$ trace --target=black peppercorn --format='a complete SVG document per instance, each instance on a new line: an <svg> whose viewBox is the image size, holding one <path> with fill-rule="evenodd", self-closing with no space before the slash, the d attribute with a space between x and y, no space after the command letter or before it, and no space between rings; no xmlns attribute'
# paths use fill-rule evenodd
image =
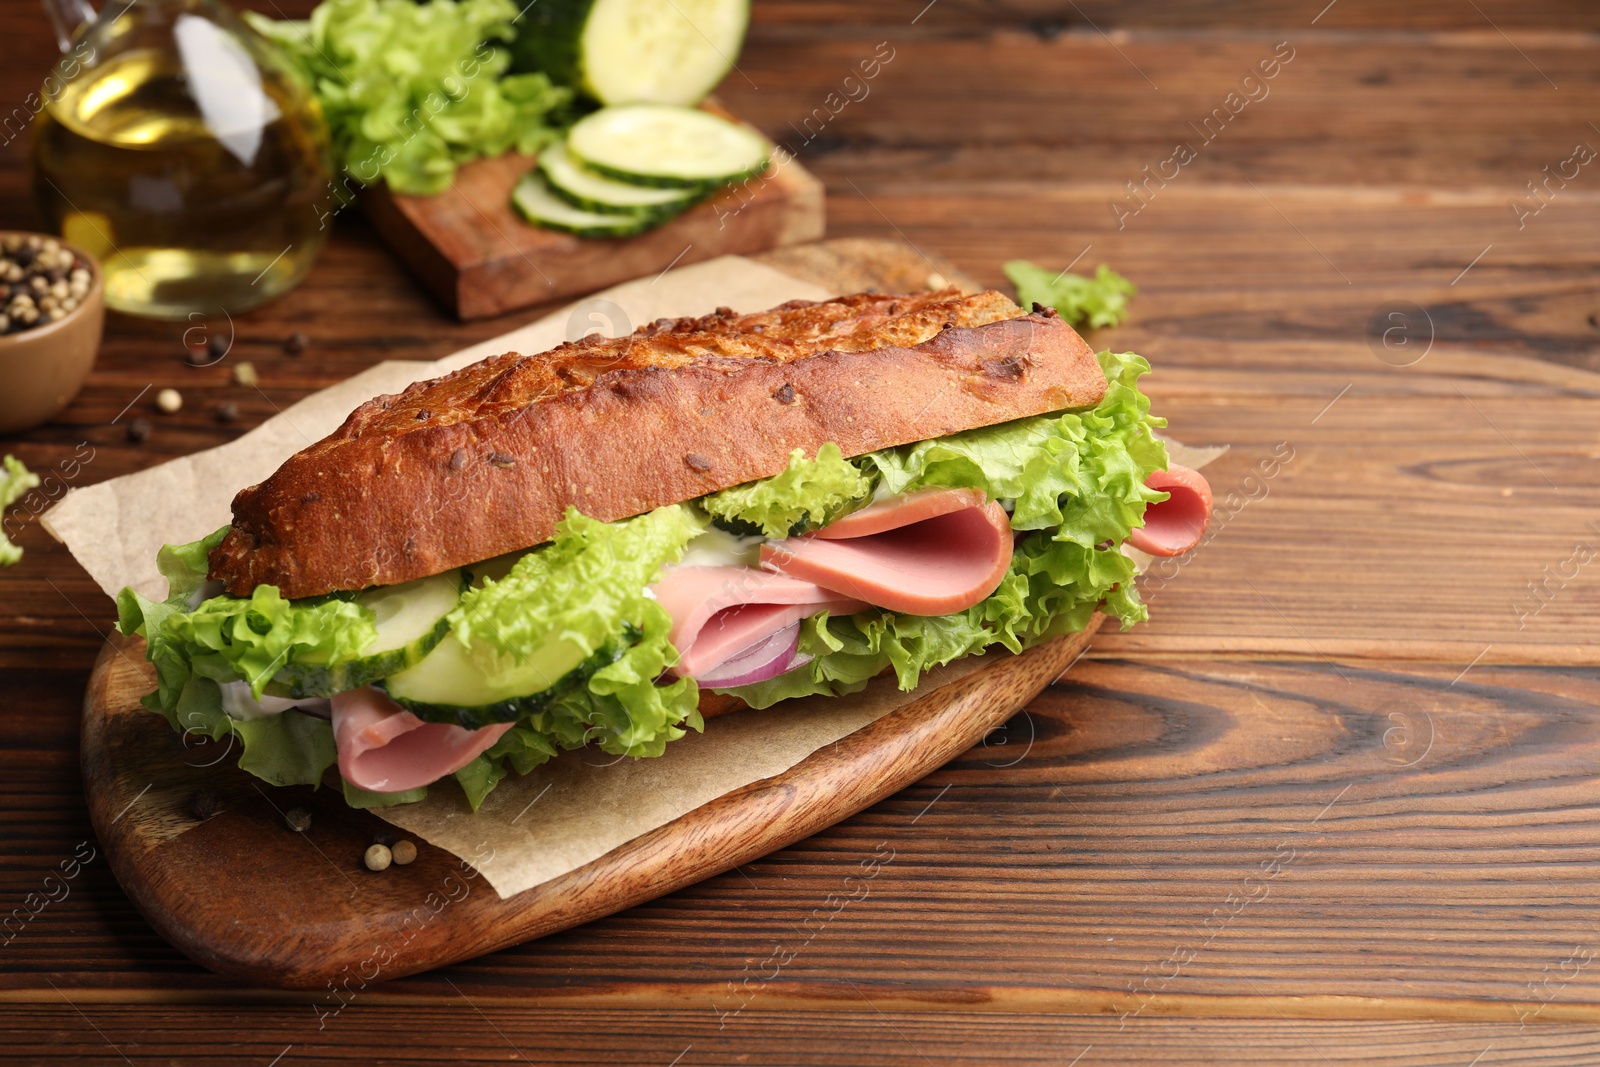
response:
<svg viewBox="0 0 1600 1067"><path fill-rule="evenodd" d="M221 811L221 804L217 797L209 791L199 791L192 796L190 806L192 815L199 820L205 820L209 819Z"/></svg>

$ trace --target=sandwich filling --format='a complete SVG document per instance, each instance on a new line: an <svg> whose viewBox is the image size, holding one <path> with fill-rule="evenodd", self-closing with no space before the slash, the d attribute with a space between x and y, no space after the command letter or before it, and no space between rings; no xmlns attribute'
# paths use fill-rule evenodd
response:
<svg viewBox="0 0 1600 1067"><path fill-rule="evenodd" d="M1178 554L1199 541L1211 499L1201 476L1170 464L1138 381L1149 365L1135 354L1100 354L1108 390L1094 407L1040 415L848 458L835 445L793 453L786 469L774 476L609 523L569 509L549 542L401 585L289 600L267 584L242 597L221 593L206 579L208 554L228 532L163 550L159 560L170 594L160 603L125 589L119 598L119 629L144 636L159 686L144 702L184 733L239 740L241 767L275 784L316 784L336 765L348 801L359 807L412 801L442 778L454 777L475 809L505 773L527 771L563 750L591 744L617 756L656 756L689 729L702 730L701 690L733 696L758 709L798 697L855 693L882 672L910 690L926 670L998 645L1017 653L1047 638L1081 630L1098 609L1127 626L1146 618L1124 543L1157 554Z"/></svg>

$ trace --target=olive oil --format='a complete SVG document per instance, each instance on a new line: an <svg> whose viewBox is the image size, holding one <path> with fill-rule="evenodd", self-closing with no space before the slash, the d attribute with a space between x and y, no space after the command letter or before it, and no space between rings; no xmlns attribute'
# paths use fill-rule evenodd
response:
<svg viewBox="0 0 1600 1067"><path fill-rule="evenodd" d="M106 304L132 314L172 319L252 308L288 291L306 275L325 237L329 162L326 128L314 98L282 71L258 62L237 38L210 21L180 16L177 49L141 48L110 55L66 85L35 120L33 155L34 190L46 218L66 239L93 254L103 265Z"/></svg>

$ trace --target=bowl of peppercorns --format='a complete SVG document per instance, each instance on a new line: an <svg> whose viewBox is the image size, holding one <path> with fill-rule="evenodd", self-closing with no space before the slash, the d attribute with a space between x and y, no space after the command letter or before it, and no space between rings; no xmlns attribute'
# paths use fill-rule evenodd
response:
<svg viewBox="0 0 1600 1067"><path fill-rule="evenodd" d="M16 432L45 422L67 406L80 389L93 364L100 344L104 315L102 279L99 267L90 256L55 237L37 234L0 232L0 384L0 433Z"/></svg>

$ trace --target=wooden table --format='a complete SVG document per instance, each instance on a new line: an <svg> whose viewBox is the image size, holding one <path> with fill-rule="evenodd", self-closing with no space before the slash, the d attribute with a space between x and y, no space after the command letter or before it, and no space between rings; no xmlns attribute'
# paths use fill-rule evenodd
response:
<svg viewBox="0 0 1600 1067"><path fill-rule="evenodd" d="M996 286L1004 259L1111 264L1141 285L1130 324L1095 341L1144 352L1160 368L1149 389L1181 439L1234 446L1211 471L1220 506L1212 541L1151 588L1154 622L1097 640L1091 655L1004 731L915 787L808 841L666 899L517 950L362 992L337 1015L209 976L154 937L96 857L0 951L0 1060L33 1063L587 1062L592 1063L1423 1063L1600 1062L1600 509L1600 373L1600 163L1563 162L1600 146L1600 8L1579 2L1321 0L810 3L759 4L748 49L721 92L732 108L790 144L829 187L830 234L899 237ZM93 447L74 480L83 485L223 441L290 402L382 358L434 358L521 321L449 322L355 221L344 221L304 287L238 322L234 356L258 367L261 392L182 363L181 327L113 318L92 382L60 420L3 445L43 472ZM23 564L0 574L0 904L19 907L62 862L92 851L77 770L78 704L112 607L60 547L29 525ZM22 2L0 9L0 101L21 101L43 76L51 46L43 15ZM21 140L0 149L0 226L31 225ZM188 402L139 445L113 417L171 384ZM865 97L830 115L824 99L882 41L894 52ZM868 893L833 911L844 878L876 856ZM297 359L280 346L297 329L313 340ZM224 400L243 412L233 425L210 414ZM1276 54L1274 78L1243 79Z"/></svg>

